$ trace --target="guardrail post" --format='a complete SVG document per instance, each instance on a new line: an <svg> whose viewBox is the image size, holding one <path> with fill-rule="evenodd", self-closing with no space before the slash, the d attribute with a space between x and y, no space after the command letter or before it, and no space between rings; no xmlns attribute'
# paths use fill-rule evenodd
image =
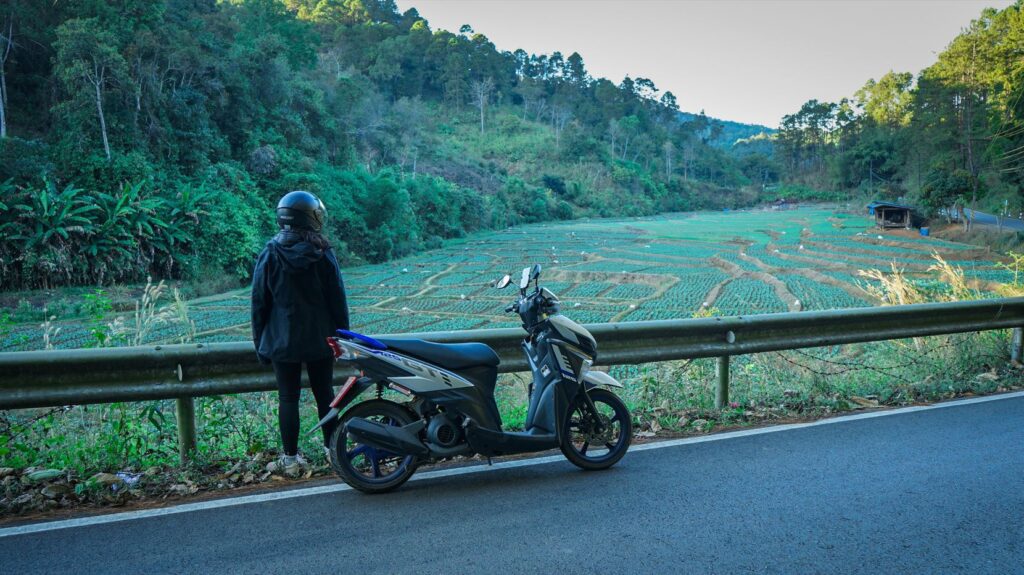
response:
<svg viewBox="0 0 1024 575"><path fill-rule="evenodd" d="M1022 362L1022 356L1024 356L1024 328L1018 327L1013 329L1010 354L1012 363L1016 363L1018 364Z"/></svg>
<svg viewBox="0 0 1024 575"><path fill-rule="evenodd" d="M717 366L718 382L715 399L715 408L722 409L729 403L729 372L730 356L720 356L717 360Z"/></svg>
<svg viewBox="0 0 1024 575"><path fill-rule="evenodd" d="M179 397L176 401L176 414L178 426L178 439L180 463L184 465L187 463L196 444L195 438L196 434L195 427L195 412L194 399L191 397Z"/></svg>

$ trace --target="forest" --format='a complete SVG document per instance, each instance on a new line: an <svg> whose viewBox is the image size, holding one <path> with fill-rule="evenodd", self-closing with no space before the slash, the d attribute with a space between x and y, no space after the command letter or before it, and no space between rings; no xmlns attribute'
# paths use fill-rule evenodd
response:
<svg viewBox="0 0 1024 575"><path fill-rule="evenodd" d="M1002 10L985 9L938 55L935 63L918 73L891 71L880 78L868 80L854 95L836 102L807 101L799 110L783 118L774 142L774 160L787 181L819 189L860 190L881 198L908 201L934 215L943 207L952 212L969 207L1017 215L1024 210L1024 98L1024 12L1020 1Z"/></svg>
<svg viewBox="0 0 1024 575"><path fill-rule="evenodd" d="M55 3L15 0L0 18L0 282L6 290L145 281L146 276L189 279L227 274L245 282L254 256L273 232L273 208L281 194L299 188L322 197L329 212L328 236L344 263L387 261L474 231L522 223L590 216L633 216L669 211L748 205L756 201L769 159L763 150L739 157L723 139L723 129L748 136L752 128L679 111L674 94L660 91L651 79L626 77L618 83L589 75L580 54L504 52L467 25L455 32L435 29L413 9L400 14L392 0L77 0Z"/></svg>

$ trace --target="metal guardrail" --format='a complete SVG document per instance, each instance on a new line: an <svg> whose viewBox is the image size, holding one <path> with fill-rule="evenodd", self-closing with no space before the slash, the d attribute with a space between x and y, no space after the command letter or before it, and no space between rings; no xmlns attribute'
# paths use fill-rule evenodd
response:
<svg viewBox="0 0 1024 575"><path fill-rule="evenodd" d="M729 356L762 352L1010 328L1015 329L1011 353L1013 360L1021 360L1021 330L1024 325L1024 297L964 302L757 315L587 325L599 343L598 365L619 365L707 357L719 357L719 383L715 402L720 407L728 402ZM273 390L277 388L271 369L257 363L251 342L62 350L0 353L0 409L11 409L178 398L180 445L183 459L194 443L194 397ZM524 333L519 329L486 329L467 331L401 334L444 343L478 341L492 346L502 358L501 372L516 372L528 369L519 344Z"/></svg>

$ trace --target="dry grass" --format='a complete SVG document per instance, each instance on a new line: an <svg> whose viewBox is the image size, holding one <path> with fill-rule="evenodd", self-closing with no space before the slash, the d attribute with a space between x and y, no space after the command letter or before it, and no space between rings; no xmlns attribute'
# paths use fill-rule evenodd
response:
<svg viewBox="0 0 1024 575"><path fill-rule="evenodd" d="M868 284L863 288L873 297L888 305L904 305L922 303L927 301L926 295L907 277L903 268L898 267L894 260L891 264L891 274L878 269L858 270L858 275L879 282L878 286Z"/></svg>

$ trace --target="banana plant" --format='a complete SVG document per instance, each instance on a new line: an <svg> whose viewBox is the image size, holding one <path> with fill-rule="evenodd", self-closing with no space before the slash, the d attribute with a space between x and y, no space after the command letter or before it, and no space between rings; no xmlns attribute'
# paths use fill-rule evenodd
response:
<svg viewBox="0 0 1024 575"><path fill-rule="evenodd" d="M109 270L119 270L122 275L136 271L131 269L132 249L136 244L129 222L135 209L129 194L122 193L114 195L103 192L98 192L94 195L97 208L96 221L93 231L81 246L81 252L88 258L92 274L98 283L102 283Z"/></svg>
<svg viewBox="0 0 1024 575"><path fill-rule="evenodd" d="M126 224L140 244L146 243L156 236L162 228L166 227L167 223L158 216L158 212L163 204L163 200L157 196L147 197L140 193L144 182L140 182L129 188L122 187L121 196L128 201L132 208L126 217Z"/></svg>
<svg viewBox="0 0 1024 575"><path fill-rule="evenodd" d="M12 180L8 180L0 184L0 284L11 285L15 283L15 278L11 275L18 275L19 266L13 265L20 259L16 243L24 240L24 235L21 229L21 224L17 219L17 215L11 207L3 200L11 201L18 191L14 186Z"/></svg>
<svg viewBox="0 0 1024 575"><path fill-rule="evenodd" d="M4 199L11 201L19 190L14 186L12 178L0 184L0 238L4 238L4 242L12 242L23 239L24 235L20 229L20 223L17 219L17 215L11 206L4 202Z"/></svg>
<svg viewBox="0 0 1024 575"><path fill-rule="evenodd" d="M173 257L175 252L194 242L195 238L194 231L202 216L208 215L203 206L214 199L215 194L203 185L195 188L187 184L182 186L173 198L164 200L165 224L160 230L160 234L153 239L154 246L160 251Z"/></svg>
<svg viewBox="0 0 1024 575"><path fill-rule="evenodd" d="M37 193L28 192L28 203L16 204L15 209L21 212L21 217L28 220L31 230L23 247L27 251L61 240L68 241L72 233L89 234L94 230L94 224L88 215L98 210L92 198L72 184L68 184L63 190L59 191L51 180L45 180L45 186Z"/></svg>

